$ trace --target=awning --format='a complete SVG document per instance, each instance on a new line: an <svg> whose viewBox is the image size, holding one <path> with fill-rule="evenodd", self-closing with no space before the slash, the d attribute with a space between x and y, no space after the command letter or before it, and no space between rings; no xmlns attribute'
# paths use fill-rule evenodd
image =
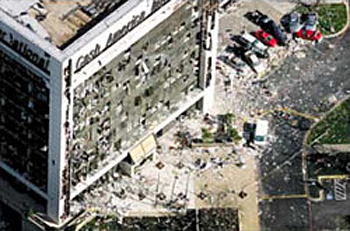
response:
<svg viewBox="0 0 350 231"><path fill-rule="evenodd" d="M155 150L157 146L156 141L153 135L148 136L142 143L142 146L146 155Z"/></svg>
<svg viewBox="0 0 350 231"><path fill-rule="evenodd" d="M140 162L143 158L147 157L148 154L155 150L157 145L156 142L154 135L150 135L141 142L134 148L129 152L130 156L131 157L133 162L136 163Z"/></svg>
<svg viewBox="0 0 350 231"><path fill-rule="evenodd" d="M131 157L133 162L136 163L143 158L144 154L144 152L141 144L139 144L129 152L130 156Z"/></svg>

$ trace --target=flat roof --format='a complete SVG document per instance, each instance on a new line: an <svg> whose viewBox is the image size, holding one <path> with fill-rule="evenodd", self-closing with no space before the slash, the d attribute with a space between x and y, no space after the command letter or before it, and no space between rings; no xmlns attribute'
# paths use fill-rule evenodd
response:
<svg viewBox="0 0 350 231"><path fill-rule="evenodd" d="M0 9L19 23L31 29L36 34L48 41L60 49L64 49L66 47L103 19L129 0L15 0L0 0Z"/></svg>

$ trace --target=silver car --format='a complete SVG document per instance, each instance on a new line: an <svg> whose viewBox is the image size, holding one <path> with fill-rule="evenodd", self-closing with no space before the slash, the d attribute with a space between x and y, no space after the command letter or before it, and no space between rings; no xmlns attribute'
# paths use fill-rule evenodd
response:
<svg viewBox="0 0 350 231"><path fill-rule="evenodd" d="M317 13L313 11L307 13L303 15L302 14L302 18L304 23L304 27L306 31L316 31L317 29Z"/></svg>
<svg viewBox="0 0 350 231"><path fill-rule="evenodd" d="M293 13L290 14L289 28L291 33L293 33L297 32L301 29L303 25L300 22L300 18L298 13L293 12Z"/></svg>

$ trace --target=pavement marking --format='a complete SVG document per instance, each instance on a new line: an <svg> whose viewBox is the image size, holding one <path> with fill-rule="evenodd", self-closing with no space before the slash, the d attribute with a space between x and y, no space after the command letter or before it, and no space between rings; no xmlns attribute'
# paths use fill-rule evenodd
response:
<svg viewBox="0 0 350 231"><path fill-rule="evenodd" d="M301 112L295 110L287 107L277 107L272 109L264 111L265 112L260 113L259 117L263 117L275 111L281 111L286 112L290 114L295 115L309 119L316 121L317 121L320 119L316 116Z"/></svg>
<svg viewBox="0 0 350 231"><path fill-rule="evenodd" d="M336 179L334 181L334 188L335 200L339 201L343 201L347 199L346 192L346 186L347 182L342 180Z"/></svg>
<svg viewBox="0 0 350 231"><path fill-rule="evenodd" d="M321 175L323 176L318 176L317 178L320 183L322 180L333 179L345 179L349 176L345 175Z"/></svg>
<svg viewBox="0 0 350 231"><path fill-rule="evenodd" d="M319 119L319 118L313 115L308 114L306 113L300 112L290 108L286 107L279 107L281 108L277 108L277 110L282 111L302 117L316 121L320 120Z"/></svg>
<svg viewBox="0 0 350 231"><path fill-rule="evenodd" d="M323 180L333 180L331 179L338 180L343 180L348 178L348 176L346 175L321 175L323 176L318 176L317 179L318 182L322 183ZM318 198L308 197L311 199L316 202L324 201L325 197L324 192L324 190L319 190L319 196ZM334 188L335 190L335 187ZM309 192L308 193L309 195Z"/></svg>
<svg viewBox="0 0 350 231"><path fill-rule="evenodd" d="M291 195L281 195L271 196L265 195L260 198L262 200L280 199L299 199L308 198L308 195L306 194L293 194Z"/></svg>

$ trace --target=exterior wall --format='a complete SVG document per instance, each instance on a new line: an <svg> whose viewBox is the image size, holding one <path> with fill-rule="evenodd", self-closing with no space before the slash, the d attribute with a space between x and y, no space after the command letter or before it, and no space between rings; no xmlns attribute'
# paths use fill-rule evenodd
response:
<svg viewBox="0 0 350 231"><path fill-rule="evenodd" d="M0 107L0 111L1 167L17 178L28 186L33 188L40 195L46 197L47 185L47 168L49 121L49 100L50 96L49 83L49 75L53 62L51 56L5 24L1 21L0 26L0 71L1 79L0 96L1 100Z"/></svg>
<svg viewBox="0 0 350 231"><path fill-rule="evenodd" d="M69 216L69 201L118 164L125 156L134 143L149 134L157 132L182 113L203 98L204 94L211 94L206 88L212 84L214 79L207 85L205 77L201 77L201 68L207 68L207 62L202 62L200 56L202 51L201 44L199 13L194 10L195 1L171 0L130 0L128 4L117 10L121 14L116 18L114 13L60 53L53 49L51 45L40 39L41 46L32 32L12 21L8 25L0 21L0 50L5 52L20 64L18 72L29 69L21 80L32 78L34 82L45 83L40 85L44 90L47 100L40 109L44 114L42 122L46 124L42 136L40 149L45 150L39 165L47 177L39 187L22 172L15 169L13 175L47 200L47 214L57 226ZM6 108L1 104L2 98L0 102L1 121ZM4 86L1 90L1 98L8 93ZM88 178L86 173L91 173L94 177ZM1 150L8 148L1 144ZM7 63L2 63L1 71ZM1 82L9 80L1 77ZM208 53L203 54L205 61ZM20 96L26 95L22 90Z"/></svg>
<svg viewBox="0 0 350 231"><path fill-rule="evenodd" d="M47 176L48 133L49 109L49 90L44 79L39 77L0 50L0 103L0 137L1 143L0 145L1 161L20 174L25 176L25 178L46 192Z"/></svg>
<svg viewBox="0 0 350 231"><path fill-rule="evenodd" d="M72 164L73 176L73 186L79 182L86 179L87 174L102 167L102 163L111 155L124 152L172 113L178 109L177 104L180 99L194 88L198 87L198 76L193 72L194 60L199 59L199 45L197 45L196 35L200 32L200 26L192 23L191 19L192 13L192 8L185 4L170 17L120 54L98 72L74 89L74 143L72 147L73 160Z"/></svg>
<svg viewBox="0 0 350 231"><path fill-rule="evenodd" d="M7 113L12 110L17 116L13 118L21 122L20 130L14 126L10 128L13 135L18 135L20 140L16 145L16 149L22 148L22 151L17 154L15 148L8 154L1 152L1 156L9 155L15 163L12 167L2 166L2 162L0 162L2 168L25 185L49 202L47 210L48 214L53 218L57 217L58 206L56 202L60 197L59 182L61 169L64 164L60 152L61 147L65 140L61 138L61 101L62 94L61 87L62 66L58 56L47 41L43 41L28 29L20 25L1 11L0 15L4 20L0 24L0 52L11 58L10 61L3 61L9 58L1 58L1 81L6 82L11 81L11 84L6 84L1 83L1 98L6 93L6 97L10 97L11 104L18 105L12 109L1 104L1 117L8 117ZM2 151L6 145L3 145L4 138L2 138ZM0 131L1 136L6 133ZM5 118L5 122L8 123L8 118ZM17 93L12 95L11 91ZM27 117L27 121L22 120ZM1 125L0 129L5 129ZM10 139L7 134L6 139ZM28 151L23 151L26 147ZM6 69L10 68L10 72Z"/></svg>

